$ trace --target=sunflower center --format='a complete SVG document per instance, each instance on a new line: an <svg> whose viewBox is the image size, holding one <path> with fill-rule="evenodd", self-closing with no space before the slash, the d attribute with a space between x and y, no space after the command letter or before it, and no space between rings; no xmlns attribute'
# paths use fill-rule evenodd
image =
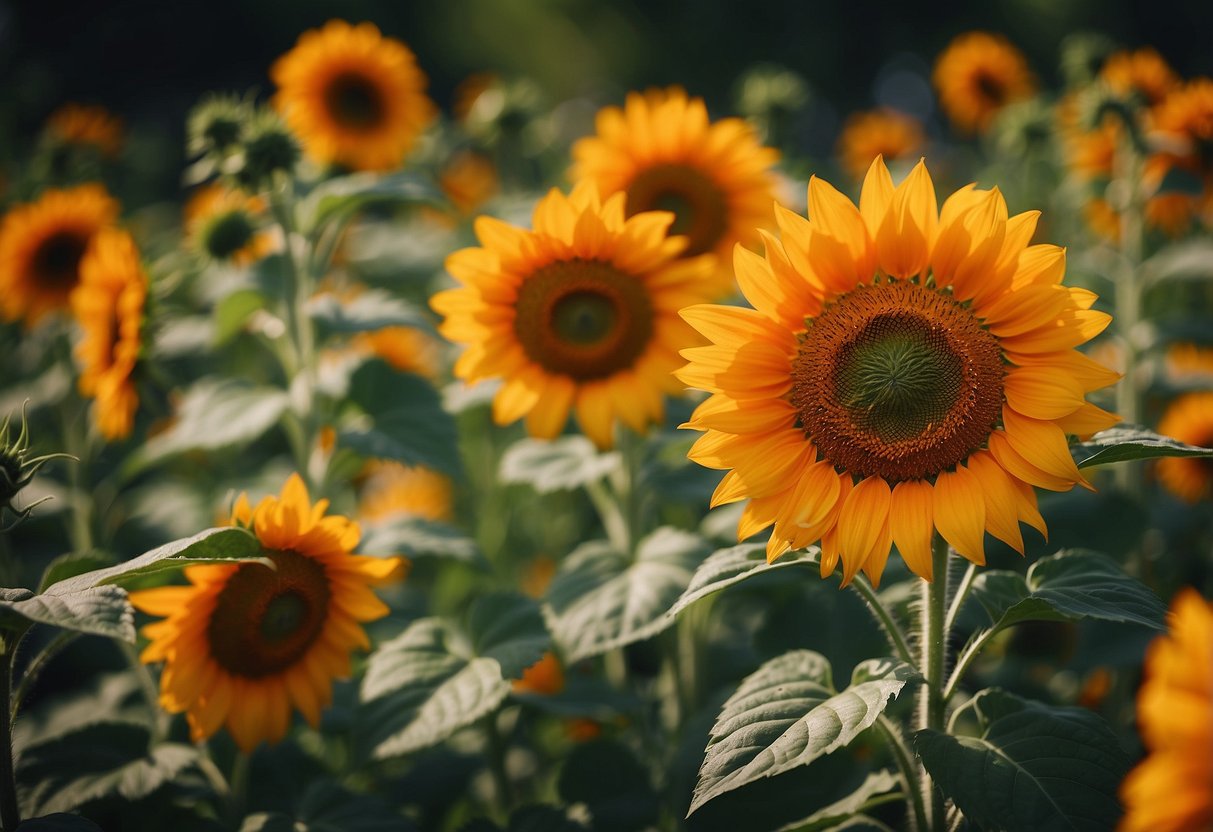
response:
<svg viewBox="0 0 1213 832"><path fill-rule="evenodd" d="M627 211L629 216L646 211L659 210L674 212L675 219L669 231L670 235L682 235L688 237L688 245L681 256L690 257L711 251L728 230L728 204L726 196L712 179L702 172L690 166L671 164L654 166L639 172L627 187Z"/></svg>
<svg viewBox="0 0 1213 832"><path fill-rule="evenodd" d="M202 236L203 246L208 254L217 259L225 260L235 255L251 241L256 231L250 216L244 210L234 210L225 212L211 219L204 228Z"/></svg>
<svg viewBox="0 0 1213 832"><path fill-rule="evenodd" d="M46 238L35 250L32 260L33 271L41 283L58 288L69 288L78 281L78 267L87 247L88 239L79 234L68 231L60 231Z"/></svg>
<svg viewBox="0 0 1213 832"><path fill-rule="evenodd" d="M998 79L986 73L982 72L977 74L975 80L975 84L980 94L986 99L994 105L999 105L1003 103L1006 93L1004 86Z"/></svg>
<svg viewBox="0 0 1213 832"><path fill-rule="evenodd" d="M982 445L997 425L1003 402L1003 360L998 342L965 307L949 296L919 285L901 282L859 287L834 301L819 317L811 321L793 362L791 398L807 436L837 468L859 476L881 476L891 483L934 476L957 465Z"/></svg>
<svg viewBox="0 0 1213 832"><path fill-rule="evenodd" d="M327 108L334 120L345 127L357 130L368 130L378 126L383 120L385 113L385 103L379 88L366 77L357 73L347 72L335 76L326 87L324 95Z"/></svg>
<svg viewBox="0 0 1213 832"><path fill-rule="evenodd" d="M515 333L528 358L549 372L570 376L579 381L601 379L632 366L649 344L653 331L653 308L642 280L603 261L576 259L549 264L535 271L520 285L516 302Z"/></svg>
<svg viewBox="0 0 1213 832"><path fill-rule="evenodd" d="M207 629L207 638L212 656L219 665L233 675L258 678L279 673L295 664L312 646L324 628L330 599L329 581L322 563L293 551L276 550L263 553L276 564L273 570L258 564L244 564L233 573L219 595Z"/></svg>

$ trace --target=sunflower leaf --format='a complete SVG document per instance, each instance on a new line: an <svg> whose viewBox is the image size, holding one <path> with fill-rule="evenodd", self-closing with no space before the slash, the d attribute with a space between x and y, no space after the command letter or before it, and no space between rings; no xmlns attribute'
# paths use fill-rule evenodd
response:
<svg viewBox="0 0 1213 832"><path fill-rule="evenodd" d="M1142 272L1146 277L1147 285L1152 286L1157 283L1172 280L1194 280L1213 279L1213 238L1205 237L1198 237L1166 246L1142 265Z"/></svg>
<svg viewBox="0 0 1213 832"><path fill-rule="evenodd" d="M418 204L442 205L446 201L432 182L414 173L399 173L387 176L364 173L356 173L328 180L314 189L300 203L298 209L299 223L305 234L313 233L323 225L334 220L343 220L372 205L395 205Z"/></svg>
<svg viewBox="0 0 1213 832"><path fill-rule="evenodd" d="M377 555L399 554L414 559L428 557L435 557L458 561L488 571L489 564L474 541L458 529L446 523L410 517L365 526L360 552Z"/></svg>
<svg viewBox="0 0 1213 832"><path fill-rule="evenodd" d="M766 543L743 543L736 546L718 550L701 563L696 570L688 587L666 614L673 616L703 598L753 577L789 567L800 566L818 567L820 550L816 547L788 553L773 563L766 562Z"/></svg>
<svg viewBox="0 0 1213 832"><path fill-rule="evenodd" d="M550 440L523 439L510 446L502 457L500 465L500 478L502 482L512 484L528 484L541 494L564 490L573 490L600 480L619 468L621 458L617 452L599 453L589 439L577 434Z"/></svg>
<svg viewBox="0 0 1213 832"><path fill-rule="evenodd" d="M1071 452L1080 468L1127 461L1168 457L1190 457L1213 458L1213 450L1183 443L1140 426L1122 425L1097 433L1088 441L1071 446Z"/></svg>
<svg viewBox="0 0 1213 832"><path fill-rule="evenodd" d="M470 610L468 629L476 655L495 659L498 663L505 679L520 679L524 670L539 661L552 644L538 602L517 593L499 592L478 598Z"/></svg>
<svg viewBox="0 0 1213 832"><path fill-rule="evenodd" d="M686 589L696 568L703 560L708 548L706 542L694 534L663 526L638 543L634 559L622 554L603 541L584 543L564 560L545 597L544 612L551 632L556 633L570 661L575 661L653 636L671 626L675 619L665 613Z"/></svg>
<svg viewBox="0 0 1213 832"><path fill-rule="evenodd" d="M381 290L368 290L347 301L343 302L330 292L313 297L307 304L307 311L318 327L321 340L333 335L346 335L398 326L416 329L435 335L430 319L414 306Z"/></svg>
<svg viewBox="0 0 1213 832"><path fill-rule="evenodd" d="M42 817L25 820L17 826L17 832L102 832L101 828L92 821L79 815L57 812Z"/></svg>
<svg viewBox="0 0 1213 832"><path fill-rule="evenodd" d="M928 729L914 734L914 747L934 781L976 827L1014 832L1079 832L1113 829L1120 814L1116 791L1130 763L1109 726L1097 715L1082 708L1050 707L992 688L979 693L966 708L971 708L978 724L979 736L954 736Z"/></svg>
<svg viewBox="0 0 1213 832"><path fill-rule="evenodd" d="M134 643L136 634L133 623L133 610L128 602L125 590L110 586L102 586L61 595L36 595L24 589L0 589L0 627L22 631L33 623L40 623L78 632L115 638Z"/></svg>
<svg viewBox="0 0 1213 832"><path fill-rule="evenodd" d="M872 773L850 794L802 819L780 828L775 832L824 832L841 828L844 822L876 804L904 798L903 794L893 791L902 787L903 779L893 772L886 769Z"/></svg>
<svg viewBox="0 0 1213 832"><path fill-rule="evenodd" d="M872 660L857 666L852 684L842 692L834 692L828 660L813 651L795 650L769 661L743 680L736 692L726 701L713 726L688 815L718 796L752 782L806 765L848 744L874 723L887 705L910 682L919 678L911 667L894 659Z"/></svg>

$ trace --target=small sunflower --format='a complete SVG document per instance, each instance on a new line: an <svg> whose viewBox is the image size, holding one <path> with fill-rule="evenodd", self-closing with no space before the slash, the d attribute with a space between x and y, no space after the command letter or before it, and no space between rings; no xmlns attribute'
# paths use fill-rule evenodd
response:
<svg viewBox="0 0 1213 832"><path fill-rule="evenodd" d="M437 379L443 363L442 345L435 338L416 328L404 326L392 326L364 333L356 339L356 343L401 372L410 372L433 380Z"/></svg>
<svg viewBox="0 0 1213 832"><path fill-rule="evenodd" d="M955 125L966 133L984 132L998 112L1010 103L1031 97L1035 91L1035 82L1022 53L1001 35L978 31L958 35L937 59L932 79L939 95L941 106Z"/></svg>
<svg viewBox="0 0 1213 832"><path fill-rule="evenodd" d="M271 76L278 89L272 103L281 112L289 127L299 136L309 157L322 164L336 163L358 170L387 170L397 167L435 116L436 108L425 92L427 78L417 65L414 54L400 40L384 37L372 23L354 25L334 19L320 29L305 32L291 51L279 58L271 68Z"/></svg>
<svg viewBox="0 0 1213 832"><path fill-rule="evenodd" d="M446 258L446 268L463 286L436 294L430 305L446 318L439 330L447 339L469 345L455 365L455 375L469 382L502 376L506 381L493 400L494 420L505 425L524 417L530 435L549 439L560 434L572 409L583 431L600 448L611 447L616 419L639 433L663 417L662 393L681 390L670 374L679 365L678 350L699 340L677 314L681 307L713 296L708 279L714 264L710 257L679 258L686 238L665 235L675 216L669 212L648 212L624 218L625 193L618 192L602 203L593 184L582 183L568 197L553 189L535 208L532 230L520 229L489 217L479 217L474 226L483 247L463 249Z"/></svg>
<svg viewBox="0 0 1213 832"><path fill-rule="evenodd" d="M1111 317L1091 309L1093 293L1060 285L1066 260L1063 248L1030 244L1039 212L1009 216L1000 192L963 187L937 211L934 187L922 161L896 189L879 156L865 178L859 207L815 176L808 187L809 219L777 207L783 242L767 237L765 258L738 247L734 264L743 293L755 309L702 305L683 310L682 316L714 344L682 351L690 363L677 374L687 385L711 392L685 426L704 431L688 456L706 467L729 470L712 497L713 506L748 499L738 531L742 540L773 524L767 558L822 541L822 575L831 574L841 557L846 582L861 569L878 582L893 543L914 573L931 580L931 540L936 530L964 557L983 564L985 531L1023 551L1020 521L1045 531L1032 486L1061 491L1085 482L1068 451L1066 434L1087 434L1114 424L1118 418L1084 401L1085 393L1116 381L1115 374L1073 349L1105 329Z"/></svg>
<svg viewBox="0 0 1213 832"><path fill-rule="evenodd" d="M469 216L473 214L499 191L500 184L496 168L490 159L482 154L469 151L463 151L453 156L439 176L440 188L461 215Z"/></svg>
<svg viewBox="0 0 1213 832"><path fill-rule="evenodd" d="M1195 217L1202 217L1206 223L1213 223L1213 107L1213 78L1198 78L1170 92L1151 112L1150 123L1151 131L1157 139L1171 146L1167 150L1153 155L1147 160L1144 175L1147 182L1161 183L1166 175L1173 169L1191 176L1199 185L1202 191L1200 195L1160 194L1147 203L1147 218L1173 236L1183 232Z"/></svg>
<svg viewBox="0 0 1213 832"><path fill-rule="evenodd" d="M1213 347L1203 347L1190 343L1178 343L1168 349L1165 360L1165 371L1172 380L1198 379L1213 380Z"/></svg>
<svg viewBox="0 0 1213 832"><path fill-rule="evenodd" d="M446 521L452 518L452 486L450 478L422 466L410 467L397 462L384 460L368 463L360 491L359 516L369 522L401 517L414 517L427 520Z"/></svg>
<svg viewBox="0 0 1213 832"><path fill-rule="evenodd" d="M1137 96L1144 105L1151 106L1158 104L1174 89L1180 85L1180 78L1159 54L1150 46L1133 51L1123 50L1110 55L1098 75L1113 92L1121 96Z"/></svg>
<svg viewBox="0 0 1213 832"><path fill-rule="evenodd" d="M268 231L258 230L258 223L266 209L264 200L214 183L199 188L190 198L184 207L184 220L186 233L194 248L218 260L227 260L239 265L250 264L268 255L275 247L274 235Z"/></svg>
<svg viewBox="0 0 1213 832"><path fill-rule="evenodd" d="M901 159L916 155L924 143L923 131L919 122L912 117L889 109L855 113L849 116L838 139L837 150L844 169L855 178L862 178L877 155L889 160Z"/></svg>
<svg viewBox="0 0 1213 832"><path fill-rule="evenodd" d="M624 108L606 107L597 114L597 135L578 140L572 150L575 163L570 174L576 182L591 181L605 197L620 191L625 193L627 216L654 210L672 211L676 217L669 233L687 236L684 258L710 253L717 254L716 287L717 295L730 293L735 289L728 261L734 244L757 245L760 228L769 225L771 206L776 199L777 181L770 168L778 161L778 151L761 145L754 130L742 119L730 118L711 123L703 99L689 98L681 88L628 94Z"/></svg>
<svg viewBox="0 0 1213 832"><path fill-rule="evenodd" d="M69 144L93 147L104 157L116 158L121 150L124 130L122 120L102 107L70 103L61 107L49 116L45 131L56 140Z"/></svg>
<svg viewBox="0 0 1213 832"><path fill-rule="evenodd" d="M64 190L47 190L35 202L14 207L0 222L0 308L9 320L24 318L31 326L48 313L67 306L69 295L80 279L80 261L96 233L113 223L118 215L118 204L101 185L90 184Z"/></svg>
<svg viewBox="0 0 1213 832"><path fill-rule="evenodd" d="M1168 405L1159 422L1159 433L1189 444L1213 449L1213 392L1202 391L1181 395ZM1213 461L1202 458L1169 457L1158 460L1158 477L1165 488L1186 502L1193 503L1213 497Z"/></svg>
<svg viewBox="0 0 1213 832"><path fill-rule="evenodd" d="M130 436L139 397L131 378L141 349L148 282L136 245L128 232L116 229L103 229L94 238L80 264L80 281L70 295L71 308L85 335L76 348L76 355L82 366L79 388L83 395L95 398L93 409L94 419L101 434L108 439L115 440Z"/></svg>
<svg viewBox="0 0 1213 832"><path fill-rule="evenodd" d="M1183 590L1173 599L1169 619L1169 633L1154 640L1145 657L1145 681L1139 691L1137 705L1139 730L1150 754L1124 779L1119 792L1127 811L1118 828L1119 832L1186 832L1213 828L1213 640L1213 608L1192 589Z"/></svg>
<svg viewBox="0 0 1213 832"><path fill-rule="evenodd" d="M253 509L243 494L233 508L232 523L251 529L262 545L262 556L274 562L274 570L257 563L188 566L184 573L191 584L132 592L129 599L137 609L164 618L142 629L151 642L140 657L145 663L166 662L161 678L161 705L169 712L186 714L194 741L205 739L225 725L241 749L250 753L261 741L279 742L288 731L292 708L297 708L314 727L331 699L332 679L349 676L351 649L371 647L361 624L386 616L388 609L369 588L394 577L403 569L400 559L352 555L360 536L357 524L339 515L325 516L328 500L312 504L302 479L292 474L278 497L266 496Z"/></svg>

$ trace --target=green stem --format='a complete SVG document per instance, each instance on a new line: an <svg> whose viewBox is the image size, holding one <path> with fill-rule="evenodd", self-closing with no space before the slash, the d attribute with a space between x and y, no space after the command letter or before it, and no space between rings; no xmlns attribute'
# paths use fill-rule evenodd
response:
<svg viewBox="0 0 1213 832"><path fill-rule="evenodd" d="M1125 129L1114 158L1116 177L1124 195L1124 203L1120 208L1120 249L1123 261L1116 273L1114 316L1122 343L1124 376L1116 389L1116 407L1122 419L1132 425L1143 422L1138 372L1139 359L1135 332L1141 313L1142 282L1140 276L1144 247L1144 195L1140 186L1142 161L1130 131ZM1138 495L1142 481L1138 464L1121 464L1114 469L1119 488L1132 495Z"/></svg>
<svg viewBox="0 0 1213 832"><path fill-rule="evenodd" d="M506 765L507 746L497 724L497 711L488 716L485 722L486 735L488 748L488 757L495 788L497 803L503 817L508 816L513 800L513 792Z"/></svg>
<svg viewBox="0 0 1213 832"><path fill-rule="evenodd" d="M944 731L945 700L943 695L944 675L946 663L946 635L945 624L948 583L949 550L946 541L937 534L933 542L933 581L924 582L922 605L920 610L921 628L921 656L920 667L924 674L925 680L919 705L918 728ZM945 810L943 796L934 786L929 775L924 769L921 782L924 803L928 808L929 830L940 832L945 828Z"/></svg>
<svg viewBox="0 0 1213 832"><path fill-rule="evenodd" d="M61 631L29 662L20 680L12 691L10 709L10 717L16 716L34 684L42 671L59 653L77 639L82 634L72 631Z"/></svg>
<svg viewBox="0 0 1213 832"><path fill-rule="evenodd" d="M877 720L877 726L885 739L905 782L906 788L905 797L913 814L914 822L912 829L916 832L928 832L928 827L923 791L920 785L920 775L919 770L899 728L882 713Z"/></svg>
<svg viewBox="0 0 1213 832"><path fill-rule="evenodd" d="M628 520L616 496L602 480L586 484L585 489L601 521L611 543L620 553L629 554L631 550L630 535Z"/></svg>
<svg viewBox="0 0 1213 832"><path fill-rule="evenodd" d="M976 576L976 564L970 561L954 593L944 621L944 633L949 633L954 626L960 611L968 595Z"/></svg>
<svg viewBox="0 0 1213 832"><path fill-rule="evenodd" d="M916 662L905 634L884 605L875 589L864 575L860 574L853 580L851 585L864 600L867 606L877 620L889 641L890 645L895 651L901 660L912 665Z"/></svg>
<svg viewBox="0 0 1213 832"><path fill-rule="evenodd" d="M975 638L970 641L961 652L954 668L943 690L943 697L945 702L950 701L955 694L964 675L973 661L1000 630L991 628L983 631Z"/></svg>
<svg viewBox="0 0 1213 832"><path fill-rule="evenodd" d="M233 760L231 772L227 779L229 791L228 796L228 813L231 827L237 828L246 813L248 786L250 777L250 755L242 751L237 751Z"/></svg>
<svg viewBox="0 0 1213 832"><path fill-rule="evenodd" d="M0 642L0 656L3 660L0 670L0 823L5 831L15 830L21 821L15 782L15 770L12 743L12 718L11 689L16 642L17 636L6 635Z"/></svg>
<svg viewBox="0 0 1213 832"><path fill-rule="evenodd" d="M152 741L153 745L161 741L167 736L170 718L161 706L158 686L150 671L149 667L140 660L134 645L119 641L119 645L139 684L142 692L153 715L153 728Z"/></svg>

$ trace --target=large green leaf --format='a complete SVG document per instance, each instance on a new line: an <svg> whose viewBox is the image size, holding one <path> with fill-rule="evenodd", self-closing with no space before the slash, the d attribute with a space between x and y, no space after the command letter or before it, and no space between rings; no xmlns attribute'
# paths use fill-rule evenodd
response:
<svg viewBox="0 0 1213 832"><path fill-rule="evenodd" d="M1039 560L1029 569L1026 577L1010 571L988 569L977 576L971 591L989 615L995 630L1029 620L1071 621L1090 618L1118 622L1134 623L1158 629L1164 628L1165 606L1150 589L1125 573L1114 561L1104 555L1084 550L1066 550Z"/></svg>
<svg viewBox="0 0 1213 832"><path fill-rule="evenodd" d="M529 484L539 493L549 493L561 490L572 490L602 479L620 466L620 455L616 452L599 453L591 441L582 436L576 435L549 440L524 439L514 443L501 458L500 477L503 482Z"/></svg>
<svg viewBox="0 0 1213 832"><path fill-rule="evenodd" d="M770 777L809 763L847 745L868 728L910 681L918 678L910 666L892 659L870 660L855 667L852 684L842 692L834 692L828 660L814 651L796 650L775 658L744 679L735 693L726 701L713 726L688 815L720 795L760 779Z"/></svg>
<svg viewBox="0 0 1213 832"><path fill-rule="evenodd" d="M1071 452L1080 468L1128 461L1169 457L1190 457L1213 458L1213 450L1183 443L1171 438L1163 436L1140 426L1122 425L1096 433L1089 441L1071 446Z"/></svg>
<svg viewBox="0 0 1213 832"><path fill-rule="evenodd" d="M280 812L259 813L245 817L240 828L242 832L346 832L412 832L417 826L377 795L357 794L331 782L321 782L309 787L293 816Z"/></svg>
<svg viewBox="0 0 1213 832"><path fill-rule="evenodd" d="M262 292L251 288L245 288L230 293L217 302L214 311L214 342L216 346L222 346L231 340L242 331L252 316L267 305L267 298Z"/></svg>
<svg viewBox="0 0 1213 832"><path fill-rule="evenodd" d="M1205 237L1197 237L1168 245L1144 263L1142 269L1147 285L1152 286L1163 281L1213 279L1213 238Z"/></svg>
<svg viewBox="0 0 1213 832"><path fill-rule="evenodd" d="M43 817L26 820L17 826L17 832L102 832L101 828L92 821L78 815L63 813L54 813Z"/></svg>
<svg viewBox="0 0 1213 832"><path fill-rule="evenodd" d="M533 599L512 592L498 592L477 599L469 613L468 630L475 655L492 659L497 662L505 679L520 679L524 670L539 661L552 644L538 605Z"/></svg>
<svg viewBox="0 0 1213 832"><path fill-rule="evenodd" d="M803 566L819 568L819 549L815 547L788 553L771 564L766 561L766 543L744 543L716 551L698 566L689 585L669 611L669 615L676 615L687 607L703 598L755 576L785 568Z"/></svg>
<svg viewBox="0 0 1213 832"><path fill-rule="evenodd" d="M904 799L904 794L893 791L903 786L903 779L893 771L883 770L870 774L853 792L837 801L815 812L808 817L781 827L777 832L822 832L839 829L849 819L855 817L874 804Z"/></svg>
<svg viewBox="0 0 1213 832"><path fill-rule="evenodd" d="M436 557L454 560L487 569L488 563L474 541L457 528L445 523L414 518L401 519L365 526L360 551L380 555L400 554L413 558Z"/></svg>
<svg viewBox="0 0 1213 832"><path fill-rule="evenodd" d="M121 639L133 643L136 635L133 623L133 610L127 600L127 591L115 586L100 586L62 595L35 595L26 589L0 589L0 626L10 629L23 630L33 623L42 623L69 630Z"/></svg>
<svg viewBox="0 0 1213 832"><path fill-rule="evenodd" d="M428 317L416 307L381 290L368 290L345 302L330 293L321 294L311 299L307 306L308 313L316 323L322 338L334 334L350 334L400 326L432 332L432 325Z"/></svg>
<svg viewBox="0 0 1213 832"><path fill-rule="evenodd" d="M441 205L446 201L431 181L412 172L384 176L368 173L357 173L331 179L313 189L300 203L298 209L299 222L304 233L309 233L332 220L344 220L373 204L400 205L420 203Z"/></svg>
<svg viewBox="0 0 1213 832"><path fill-rule="evenodd" d="M633 559L600 541L583 544L564 560L544 600L549 627L562 644L570 661L575 661L654 636L674 623L674 618L665 614L684 591L708 550L707 544L697 535L663 526L638 543Z"/></svg>
<svg viewBox="0 0 1213 832"><path fill-rule="evenodd" d="M1013 832L1098 832L1114 828L1120 812L1116 791L1130 764L1110 727L1098 715L1081 708L1045 706L993 688L979 693L969 705L977 719L979 736L954 736L927 729L914 734L914 744L919 756L939 787L977 828Z"/></svg>

